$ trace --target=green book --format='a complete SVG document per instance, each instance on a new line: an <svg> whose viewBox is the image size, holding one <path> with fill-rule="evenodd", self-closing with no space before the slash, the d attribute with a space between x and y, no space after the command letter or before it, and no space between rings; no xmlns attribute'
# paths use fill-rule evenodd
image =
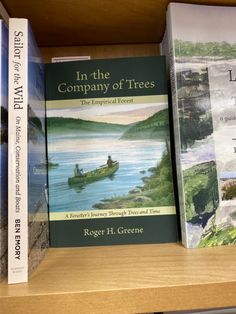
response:
<svg viewBox="0 0 236 314"><path fill-rule="evenodd" d="M126 244L177 242L177 224L172 172L170 144L168 102L165 63L164 57L139 57L133 58L106 59L46 64L46 90L48 153L49 195L51 246L56 247Z"/></svg>

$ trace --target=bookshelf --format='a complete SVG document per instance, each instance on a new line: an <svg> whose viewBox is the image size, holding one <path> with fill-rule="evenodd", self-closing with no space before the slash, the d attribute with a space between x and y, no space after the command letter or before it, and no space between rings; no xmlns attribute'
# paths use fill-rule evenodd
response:
<svg viewBox="0 0 236 314"><path fill-rule="evenodd" d="M45 258L31 278L28 284L8 285L4 283L0 285L0 313L48 313L65 313L69 314L82 313L97 313L101 314L110 313L141 313L159 311L235 306L236 278L236 247L223 247L188 250L177 244L163 244L159 245L128 245L124 246L50 249Z"/></svg>
<svg viewBox="0 0 236 314"><path fill-rule="evenodd" d="M236 247L219 247L215 248L187 250L179 244L165 244L163 245L138 245L57 249L49 249L45 258L27 284L13 285L8 286L6 281L0 284L0 314L23 313L125 313L138 313L211 308L236 306ZM112 57L157 55L165 24L165 10L169 1L144 0L92 0L88 1L76 0L60 0L56 1L48 0L4 0L3 4L11 17L29 17L45 61L48 62L52 56L79 55L89 55L93 58ZM209 0L183 1L184 2L226 5L236 5L236 0L223 1Z"/></svg>

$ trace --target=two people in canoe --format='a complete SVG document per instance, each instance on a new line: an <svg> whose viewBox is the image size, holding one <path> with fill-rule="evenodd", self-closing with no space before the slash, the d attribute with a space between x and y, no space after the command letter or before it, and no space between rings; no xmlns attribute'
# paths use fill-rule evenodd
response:
<svg viewBox="0 0 236 314"><path fill-rule="evenodd" d="M74 171L74 177L83 177L84 175L83 169L80 169L78 164L75 164ZM109 155L107 160L107 164L108 168L111 168L115 163L116 165L116 161L113 161L110 155Z"/></svg>
<svg viewBox="0 0 236 314"><path fill-rule="evenodd" d="M107 163L93 170L88 171L83 173L77 164L74 169L74 173L73 177L69 177L68 180L68 184L70 185L74 185L74 184L83 186L86 184L92 183L96 181L101 180L107 177L112 177L115 172L119 169L119 163L118 161L114 161L113 162L111 158L109 158L109 162L110 166L109 167Z"/></svg>

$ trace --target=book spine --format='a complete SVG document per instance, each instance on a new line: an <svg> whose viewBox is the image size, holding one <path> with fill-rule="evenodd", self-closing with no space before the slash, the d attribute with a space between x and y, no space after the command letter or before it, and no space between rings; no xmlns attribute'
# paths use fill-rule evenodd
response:
<svg viewBox="0 0 236 314"><path fill-rule="evenodd" d="M171 7L170 5L167 11L166 22L166 32L164 40L162 47L162 53L166 53L167 63L167 67L169 74L170 78L171 92L172 97L171 97L173 116L174 139L175 145L175 149L176 171L177 177L178 197L180 214L181 234L182 242L185 247L188 247L188 239L186 230L185 207L185 199L183 181L183 174L181 162L181 144L180 129L179 120L178 105L177 84L177 80L175 62L175 52L174 41L172 33L172 26Z"/></svg>
<svg viewBox="0 0 236 314"><path fill-rule="evenodd" d="M1 19L0 22L0 49L1 53L0 62L0 97L1 111L0 115L1 121L1 135L0 166L0 199L1 203L0 208L0 281L7 273L7 152L8 148L7 146L8 138L7 111L7 105L8 97L7 99L8 89L8 29L5 24Z"/></svg>
<svg viewBox="0 0 236 314"><path fill-rule="evenodd" d="M9 210L8 219L8 283L28 282L28 147L28 92L28 22L24 19L16 19L12 18L9 24L9 122L9 151L8 188L9 192L8 197Z"/></svg>
<svg viewBox="0 0 236 314"><path fill-rule="evenodd" d="M0 176L1 180L0 185L0 199L1 203L0 212L0 280L3 278L6 272L4 268L4 264L2 261L4 254L5 241L5 237L4 226L2 225L3 213L4 209L2 207L5 205L1 205L4 204L3 196L4 198L3 191L5 183L5 179L3 176L2 171L3 163L4 163L3 159L3 155L4 153L2 149L2 107L1 108L0 114L1 124L1 140L0 163ZM2 21L0 21L0 49L2 49ZM2 84L2 58L0 58L0 80L1 78L0 84ZM1 107L2 105L2 95L0 91L0 101Z"/></svg>

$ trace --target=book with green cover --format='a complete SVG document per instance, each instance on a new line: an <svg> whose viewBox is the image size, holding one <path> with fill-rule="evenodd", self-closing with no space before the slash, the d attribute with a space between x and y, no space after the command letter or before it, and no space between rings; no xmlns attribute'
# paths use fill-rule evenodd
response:
<svg viewBox="0 0 236 314"><path fill-rule="evenodd" d="M164 57L139 57L133 58L105 59L51 64L46 64L46 89L49 191L50 231L50 239L52 247L148 243L177 242L177 225L172 176L169 127L168 102Z"/></svg>

